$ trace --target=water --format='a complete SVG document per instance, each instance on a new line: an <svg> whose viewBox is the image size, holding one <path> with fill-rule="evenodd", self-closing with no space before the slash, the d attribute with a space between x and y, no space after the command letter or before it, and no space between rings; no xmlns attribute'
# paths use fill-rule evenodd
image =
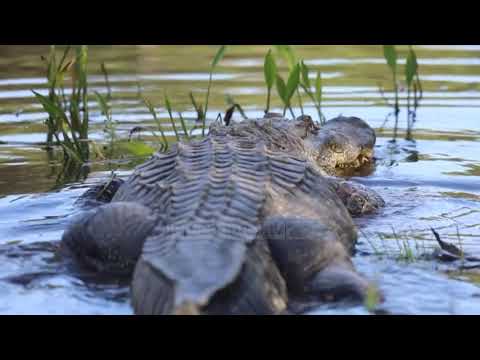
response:
<svg viewBox="0 0 480 360"><path fill-rule="evenodd" d="M378 166L372 175L354 178L376 190L386 199L387 207L379 214L356 220L361 234L355 262L359 270L377 283L387 298L381 309L398 314L480 314L479 275L455 273L449 265L422 258L421 254L431 252L436 245L429 227L434 227L444 240L461 244L466 251L480 255L480 122L480 46L416 46L425 97L417 115L415 141L400 140L394 146L390 141L392 121L388 122L383 132L378 131L376 151ZM31 89L45 93L46 85L40 56L49 53L45 46L0 46L0 286L0 314L130 314L128 287L111 281L104 281L70 271L54 257L54 249L70 217L83 210L76 200L92 184L105 180L113 170L126 177L135 163L126 157L121 164L111 165L99 163L73 172L64 169L56 156L50 155L43 149L45 115L32 96ZM189 122L194 117L187 93L193 91L197 99L203 101L207 87L209 63L217 48L213 46L92 46L90 50L90 90L106 93L99 63L107 63L113 95L113 118L118 122L119 135L124 136L135 126L154 127L153 120L138 98L139 86L157 107L163 121L167 120L162 106L164 91L168 93L175 109L183 112ZM322 70L325 88L324 111L328 119L340 114L360 116L378 130L390 109L384 105L377 89L378 82L388 89L390 78L383 60L381 46L299 46L294 48L312 69ZM215 72L208 117L213 118L226 109L225 95L232 95L250 117L261 116L267 94L263 82L263 58L268 48L263 46L231 46ZM361 307L323 305L311 312L322 314L362 314L367 312ZM93 101L91 139L102 140L104 119ZM414 252L416 261L409 262L401 258L405 244ZM316 114L310 103L306 102L305 111ZM275 93L274 111L280 107ZM402 110L400 124L405 124L405 114Z"/></svg>

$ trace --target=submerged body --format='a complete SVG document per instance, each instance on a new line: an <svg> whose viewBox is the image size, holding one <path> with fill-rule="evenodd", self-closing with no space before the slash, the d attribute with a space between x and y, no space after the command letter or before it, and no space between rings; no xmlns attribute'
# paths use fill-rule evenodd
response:
<svg viewBox="0 0 480 360"><path fill-rule="evenodd" d="M320 130L307 116L291 121L272 115L262 119L245 121L227 126L214 123L207 138L175 144L169 152L156 154L147 162L137 167L129 178L117 191L110 204L102 206L77 221L64 233L63 242L82 263L98 270L116 274L132 274L132 304L136 314L202 313L207 314L273 314L286 312L290 299L350 298L361 301L367 290L368 282L357 274L350 259L357 237L357 232L351 216L374 211L383 205L383 200L372 191L362 186L333 177L335 169L344 165L356 167L371 160L376 136L364 121L356 118L338 118L330 121Z"/></svg>

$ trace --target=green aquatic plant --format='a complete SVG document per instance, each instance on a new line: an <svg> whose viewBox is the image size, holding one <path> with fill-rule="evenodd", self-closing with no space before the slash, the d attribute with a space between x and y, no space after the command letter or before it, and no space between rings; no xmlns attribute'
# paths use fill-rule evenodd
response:
<svg viewBox="0 0 480 360"><path fill-rule="evenodd" d="M298 62L290 72L288 78L287 83L285 83L281 76L277 73L276 80L277 90L278 94L282 101L284 105L283 116L288 108L293 118L295 118L295 115L292 109L291 100L297 89L299 85L300 77L300 66Z"/></svg>
<svg viewBox="0 0 480 360"><path fill-rule="evenodd" d="M203 113L202 126L202 136L206 135L205 134L206 122L206 118L208 110L209 99L211 86L212 82L213 72L218 63L222 60L225 52L226 46L222 45L218 50L212 62L210 67L209 80L206 97L205 104L205 109Z"/></svg>
<svg viewBox="0 0 480 360"><path fill-rule="evenodd" d="M266 106L265 113L268 113L270 108L271 90L274 85L277 74L277 67L273 55L270 49L265 57L264 66L264 74L265 80L267 87L267 101Z"/></svg>
<svg viewBox="0 0 480 360"><path fill-rule="evenodd" d="M407 130L406 139L410 140L412 137L412 129L414 124L416 120L416 113L419 103L423 96L422 88L419 76L418 65L416 54L412 47L409 45L409 50L406 62L405 71L405 79L407 86ZM413 91L413 111L410 107L411 103L411 95Z"/></svg>
<svg viewBox="0 0 480 360"><path fill-rule="evenodd" d="M232 96L227 94L226 96L225 94L225 100L231 109L232 107L239 112L243 119L248 119L248 118L245 112L240 104L234 100Z"/></svg>
<svg viewBox="0 0 480 360"><path fill-rule="evenodd" d="M101 65L101 70L104 76L105 82L107 89L107 99L108 101L111 100L112 96L111 87L110 85L108 72L106 66L104 62L102 62Z"/></svg>
<svg viewBox="0 0 480 360"><path fill-rule="evenodd" d="M422 86L419 75L419 70L416 54L412 47L413 46L409 46L404 73L407 92L406 102L407 114L406 139L411 141L413 125L416 121L416 115L420 102L423 97L423 93ZM385 97L382 86L379 83L379 90L382 98L388 106L393 107L394 111L388 114L382 127L383 128L391 116L395 116L394 134L393 139L395 142L398 132L398 124L400 109L399 100L398 77L398 56L397 51L394 45L383 45L384 57L392 74L394 95L395 95L394 103L390 103L389 99Z"/></svg>
<svg viewBox="0 0 480 360"><path fill-rule="evenodd" d="M109 159L113 158L115 151L115 144L117 140L116 129L116 123L113 121L111 108L108 102L108 98L95 91L94 93L97 99L97 101L101 110L102 115L105 116L104 131L106 138L109 143L109 146L107 156Z"/></svg>
<svg viewBox="0 0 480 360"><path fill-rule="evenodd" d="M286 62L290 73L294 70L295 66L299 63L298 58L294 52L291 46L287 45L275 45L278 54L285 59ZM299 107L302 115L304 115L303 103L301 98L300 89L297 87L296 91L299 104Z"/></svg>
<svg viewBox="0 0 480 360"><path fill-rule="evenodd" d="M56 47L52 44L48 58L43 58L47 64L48 97L32 90L36 98L48 115L46 122L47 128L47 147L51 148L54 137L57 145L62 147L65 158L71 158L80 162L85 162L89 157L88 128L89 123L87 73L88 50L86 45L76 46L75 58L67 61L72 47L67 45L59 62L57 64ZM66 97L64 83L65 75L72 70L71 76L72 82L71 94L69 98Z"/></svg>
<svg viewBox="0 0 480 360"><path fill-rule="evenodd" d="M157 114L154 107L150 101L146 98L142 96L142 99L145 105L152 116L157 125L157 126L162 138L160 151L165 151L167 150L169 146L168 141L165 135L162 125L157 116Z"/></svg>
<svg viewBox="0 0 480 360"><path fill-rule="evenodd" d="M164 97L165 105L166 108L172 125L173 130L175 134L176 140L179 141L180 139L180 137L176 126L175 121L172 114L172 109L171 104L168 97L166 93L165 93Z"/></svg>
<svg viewBox="0 0 480 360"><path fill-rule="evenodd" d="M395 98L393 106L395 111L393 113L395 117L394 136L394 142L397 138L398 124L398 118L400 110L399 103L399 94L397 78L397 59L398 57L396 49L394 45L383 45L383 51L384 57L390 70L392 75L393 87Z"/></svg>
<svg viewBox="0 0 480 360"><path fill-rule="evenodd" d="M311 99L318 113L319 120L321 124L325 124L326 119L322 112L321 108L322 98L322 83L321 72L317 71L316 79L314 86L314 91L312 91L312 85L310 81L310 71L308 67L302 59L300 64L301 68L301 73L302 75L300 85L304 91Z"/></svg>

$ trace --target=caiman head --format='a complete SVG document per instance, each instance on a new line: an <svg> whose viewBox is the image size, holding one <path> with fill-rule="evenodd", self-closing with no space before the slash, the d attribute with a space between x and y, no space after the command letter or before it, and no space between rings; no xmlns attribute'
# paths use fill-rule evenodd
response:
<svg viewBox="0 0 480 360"><path fill-rule="evenodd" d="M376 138L374 130L364 121L356 117L345 117L341 116L328 121L322 126L316 124L308 115L302 115L293 122L293 130L304 139L305 144L314 151L314 157L318 166L330 173L335 174L347 169L358 169L370 165L373 161L373 148L375 144Z"/></svg>

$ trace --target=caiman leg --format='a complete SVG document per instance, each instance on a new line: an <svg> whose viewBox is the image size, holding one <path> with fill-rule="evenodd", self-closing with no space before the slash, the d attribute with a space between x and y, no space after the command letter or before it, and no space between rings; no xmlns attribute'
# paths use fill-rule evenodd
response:
<svg viewBox="0 0 480 360"><path fill-rule="evenodd" d="M326 179L329 184L339 197L346 207L349 212L352 216L359 216L373 213L385 206L385 203L381 196L373 190L363 185L358 183L337 178L332 177Z"/></svg>
<svg viewBox="0 0 480 360"><path fill-rule="evenodd" d="M265 221L263 227L263 234L268 240L273 257L287 283L288 292L295 298L308 301L315 300L323 300L334 301L341 300L364 301L369 284L366 279L362 278L355 270L348 253L344 246L338 240L336 234L318 220L284 216L272 216Z"/></svg>
<svg viewBox="0 0 480 360"><path fill-rule="evenodd" d="M87 212L76 218L65 232L62 238L61 251L65 254L72 255L80 264L98 272L121 276L130 276L139 257L145 240L150 233L157 220L148 207L131 202L114 202L99 207Z"/></svg>

